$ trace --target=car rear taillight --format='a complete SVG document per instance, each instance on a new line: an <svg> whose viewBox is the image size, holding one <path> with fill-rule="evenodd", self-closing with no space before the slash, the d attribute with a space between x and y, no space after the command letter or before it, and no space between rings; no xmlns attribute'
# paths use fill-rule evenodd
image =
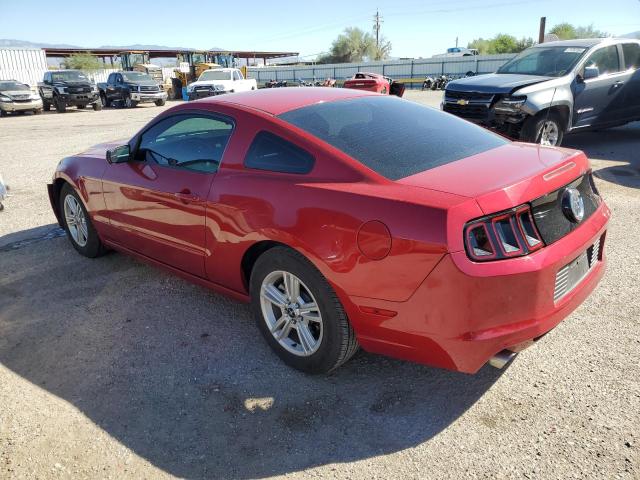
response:
<svg viewBox="0 0 640 480"><path fill-rule="evenodd" d="M474 220L465 226L465 246L469 257L475 261L488 261L523 256L543 247L543 242L534 222L529 205L523 205L507 211L501 212Z"/></svg>

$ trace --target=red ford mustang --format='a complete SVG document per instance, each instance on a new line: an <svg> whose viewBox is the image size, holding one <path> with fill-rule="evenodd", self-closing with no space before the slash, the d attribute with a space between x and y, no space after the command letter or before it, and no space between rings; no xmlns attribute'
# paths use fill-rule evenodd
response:
<svg viewBox="0 0 640 480"><path fill-rule="evenodd" d="M587 158L580 152L511 142L454 116L401 99L354 90L316 89L273 89L214 97L168 109L126 143L101 145L61 161L48 190L53 209L76 251L93 258L111 248L132 254L207 287L252 304L260 331L274 350L288 364L308 372L329 372L348 360L360 346L368 351L465 372L476 372L486 361L500 367L521 349L553 328L586 298L604 273L604 242L610 213L595 188Z"/></svg>

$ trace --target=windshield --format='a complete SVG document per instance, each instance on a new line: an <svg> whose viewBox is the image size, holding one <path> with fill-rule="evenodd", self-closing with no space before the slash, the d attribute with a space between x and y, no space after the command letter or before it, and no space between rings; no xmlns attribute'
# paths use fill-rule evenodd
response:
<svg viewBox="0 0 640 480"><path fill-rule="evenodd" d="M31 89L27 86L23 84L17 82L11 81L0 81L0 91L12 91L25 90L29 90Z"/></svg>
<svg viewBox="0 0 640 480"><path fill-rule="evenodd" d="M218 80L231 80L231 71L216 70L204 71L199 78L199 81Z"/></svg>
<svg viewBox="0 0 640 480"><path fill-rule="evenodd" d="M86 75L79 71L61 71L59 72L52 72L51 76L53 82L80 81L89 82L89 78Z"/></svg>
<svg viewBox="0 0 640 480"><path fill-rule="evenodd" d="M459 118L413 102L388 96L366 96L354 99L316 104L280 114L279 118L304 130L340 150L374 171L391 180L399 179L504 145L508 141L480 127Z"/></svg>
<svg viewBox="0 0 640 480"><path fill-rule="evenodd" d="M124 80L125 81L129 82L146 81L153 81L153 79L148 74L140 72L122 72L122 76Z"/></svg>
<svg viewBox="0 0 640 480"><path fill-rule="evenodd" d="M569 72L583 55L587 49L583 47L575 47L558 46L554 47L536 47L525 50L501 67L497 72L500 74L518 74L557 77L564 75Z"/></svg>

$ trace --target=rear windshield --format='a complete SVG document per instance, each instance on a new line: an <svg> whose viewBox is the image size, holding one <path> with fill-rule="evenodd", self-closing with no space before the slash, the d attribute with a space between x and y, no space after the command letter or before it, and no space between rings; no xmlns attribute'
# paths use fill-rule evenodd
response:
<svg viewBox="0 0 640 480"><path fill-rule="evenodd" d="M504 145L509 141L473 124L438 110L394 97L376 96L367 96L348 100L317 104L281 114L279 118L304 130L335 147L376 172L391 180L399 179Z"/></svg>

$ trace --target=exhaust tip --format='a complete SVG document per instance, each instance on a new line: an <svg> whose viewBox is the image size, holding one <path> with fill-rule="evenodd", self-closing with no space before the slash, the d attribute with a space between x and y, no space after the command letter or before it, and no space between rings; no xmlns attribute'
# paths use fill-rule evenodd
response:
<svg viewBox="0 0 640 480"><path fill-rule="evenodd" d="M488 363L494 368L501 369L505 367L518 353L507 350L502 350L495 355L490 359Z"/></svg>

